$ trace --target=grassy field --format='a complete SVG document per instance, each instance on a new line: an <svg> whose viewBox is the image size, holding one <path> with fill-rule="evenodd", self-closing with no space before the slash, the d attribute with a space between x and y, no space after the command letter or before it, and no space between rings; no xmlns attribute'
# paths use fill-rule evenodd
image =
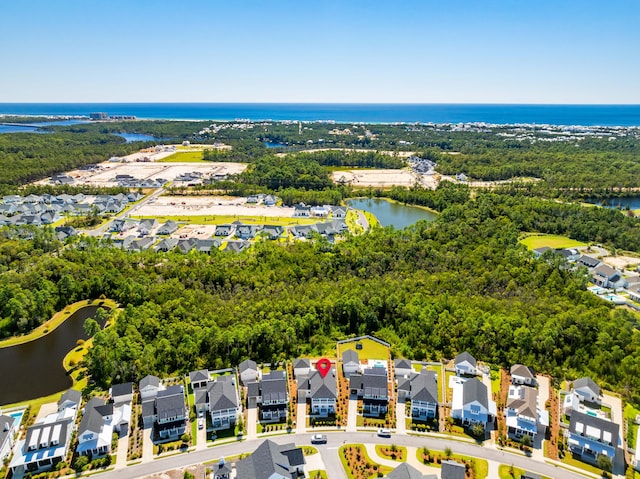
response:
<svg viewBox="0 0 640 479"><path fill-rule="evenodd" d="M328 479L327 475L325 470L314 470L309 472L309 478L312 479Z"/></svg>
<svg viewBox="0 0 640 479"><path fill-rule="evenodd" d="M547 246L548 247L556 249L586 246L586 243L574 240L564 236L540 234L532 234L519 240L521 243L531 250Z"/></svg>
<svg viewBox="0 0 640 479"><path fill-rule="evenodd" d="M376 359L387 360L389 356L389 347L367 338L365 338L357 341L355 340L348 342L338 344L338 357L341 358L343 353L348 350L353 350L357 352L360 360ZM362 344L362 349L356 349L356 344Z"/></svg>
<svg viewBox="0 0 640 479"><path fill-rule="evenodd" d="M105 299L103 300L85 300L74 303L68 306L62 310L54 314L52 318L35 329L27 335L13 337L4 340L0 342L0 348L3 348L25 343L38 339L54 330L70 316L78 310L86 306L100 304L110 308L114 308L118 305L113 301Z"/></svg>
<svg viewBox="0 0 640 479"><path fill-rule="evenodd" d="M156 219L161 222L165 222L169 220L181 223L203 225L210 225L229 224L238 221L247 224L272 225L289 226L313 224L320 222L318 219L294 217L278 217L256 216L228 215L198 215L186 216L130 216L136 219Z"/></svg>
<svg viewBox="0 0 640 479"><path fill-rule="evenodd" d="M521 477L521 475L525 473L525 470L516 467L504 465L499 465L499 475L500 479L517 479ZM542 476L543 479L551 479L547 476Z"/></svg>
<svg viewBox="0 0 640 479"><path fill-rule="evenodd" d="M628 436L628 446L634 448L636 447L637 436L638 426L635 422L635 417L640 414L640 410L637 409L630 404L626 403L624 409L624 415L625 419L630 427L631 431Z"/></svg>
<svg viewBox="0 0 640 479"><path fill-rule="evenodd" d="M207 161L203 159L203 151L180 151L173 154L158 161L159 162L175 162L198 163L202 163Z"/></svg>

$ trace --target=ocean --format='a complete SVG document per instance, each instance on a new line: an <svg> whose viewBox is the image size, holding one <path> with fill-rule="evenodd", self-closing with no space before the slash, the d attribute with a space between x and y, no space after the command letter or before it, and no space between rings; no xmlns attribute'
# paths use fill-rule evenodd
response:
<svg viewBox="0 0 640 479"><path fill-rule="evenodd" d="M540 105L486 104L299 104L251 103L0 103L0 114L75 116L87 116L93 112L106 112L110 115L136 116L141 119L214 120L234 120L238 119L261 120L283 120L379 123L410 122L433 123L459 123L482 122L494 124L539 124L597 126L640 126L640 105Z"/></svg>

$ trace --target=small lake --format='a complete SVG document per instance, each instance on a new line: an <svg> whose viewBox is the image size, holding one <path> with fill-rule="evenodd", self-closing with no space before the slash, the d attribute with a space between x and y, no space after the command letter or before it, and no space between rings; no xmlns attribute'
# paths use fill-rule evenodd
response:
<svg viewBox="0 0 640 479"><path fill-rule="evenodd" d="M270 149L275 148L288 148L288 145L281 143L277 142L265 141L262 143L264 144L266 148Z"/></svg>
<svg viewBox="0 0 640 479"><path fill-rule="evenodd" d="M420 220L434 221L437 216L436 213L418 207L405 205L393 202L380 198L359 198L346 201L347 205L353 208L367 211L375 215L382 226L392 226L397 229L402 229L415 223Z"/></svg>
<svg viewBox="0 0 640 479"><path fill-rule="evenodd" d="M631 209L631 210L640 209L640 197L613 197L611 198L600 199L592 198L587 198L585 201L589 203L596 204L605 207L610 208Z"/></svg>
<svg viewBox="0 0 640 479"><path fill-rule="evenodd" d="M99 306L87 306L80 309L71 315L53 331L39 339L18 345L0 349L0 404L9 404L49 395L72 387L72 379L67 375L62 362L67 353L77 346L77 339L88 339L83 327L85 319L89 318L94 316Z"/></svg>
<svg viewBox="0 0 640 479"><path fill-rule="evenodd" d="M48 126L67 126L84 123L88 122L85 120L63 120L61 121L38 122L27 124L30 126L2 125L0 123L0 134L5 133L49 133L49 131L39 129Z"/></svg>
<svg viewBox="0 0 640 479"><path fill-rule="evenodd" d="M147 134L129 133L112 133L125 139L127 143L135 142L140 141L159 141L156 137Z"/></svg>

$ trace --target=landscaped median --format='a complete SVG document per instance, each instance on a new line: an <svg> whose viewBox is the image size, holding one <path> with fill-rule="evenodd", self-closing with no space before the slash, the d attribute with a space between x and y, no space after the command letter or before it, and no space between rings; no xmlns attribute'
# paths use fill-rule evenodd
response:
<svg viewBox="0 0 640 479"><path fill-rule="evenodd" d="M393 469L386 466L382 466L372 461L369 457L363 444L349 444L340 447L339 452L341 461L349 479L368 479L372 476L389 474Z"/></svg>
<svg viewBox="0 0 640 479"><path fill-rule="evenodd" d="M437 450L432 450L425 447L418 449L416 453L418 461L426 465L434 467L441 467L442 461L451 460L465 464L466 469L469 473L468 477L471 479L486 479L488 475L488 464L487 460L452 453L450 450L441 451Z"/></svg>
<svg viewBox="0 0 640 479"><path fill-rule="evenodd" d="M504 465L499 465L499 475L500 479L519 479L526 471L520 468L515 467L511 465L512 466ZM547 476L542 476L542 479L552 479Z"/></svg>
<svg viewBox="0 0 640 479"><path fill-rule="evenodd" d="M87 306L103 306L112 309L117 307L117 302L107 299L95 299L93 300L83 300L69 305L62 310L54 314L51 319L39 326L28 334L21 336L17 336L0 341L0 348L4 348L21 344L36 340L50 333L63 323L67 318L80 309Z"/></svg>

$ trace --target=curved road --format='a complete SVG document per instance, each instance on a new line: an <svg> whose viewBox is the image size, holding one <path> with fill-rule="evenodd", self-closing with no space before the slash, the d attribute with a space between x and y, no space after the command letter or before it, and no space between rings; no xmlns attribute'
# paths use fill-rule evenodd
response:
<svg viewBox="0 0 640 479"><path fill-rule="evenodd" d="M424 447L435 450L443 450L448 447L455 453L466 455L510 465L557 479L584 479L585 476L550 464L537 461L527 457L473 444L427 436L416 436L394 435L390 438L379 438L375 432L339 432L327 434L328 442L324 445L316 445L324 462L328 477L332 479L347 479L338 454L338 449L342 444L357 443L394 444L403 446ZM174 469L210 461L215 461L220 458L251 452L267 438L233 443L213 447L200 451L180 454L116 470L118 479L133 479ZM295 442L299 446L311 443L312 433L267 437L273 441L280 444ZM91 477L113 477L114 471L108 471Z"/></svg>

